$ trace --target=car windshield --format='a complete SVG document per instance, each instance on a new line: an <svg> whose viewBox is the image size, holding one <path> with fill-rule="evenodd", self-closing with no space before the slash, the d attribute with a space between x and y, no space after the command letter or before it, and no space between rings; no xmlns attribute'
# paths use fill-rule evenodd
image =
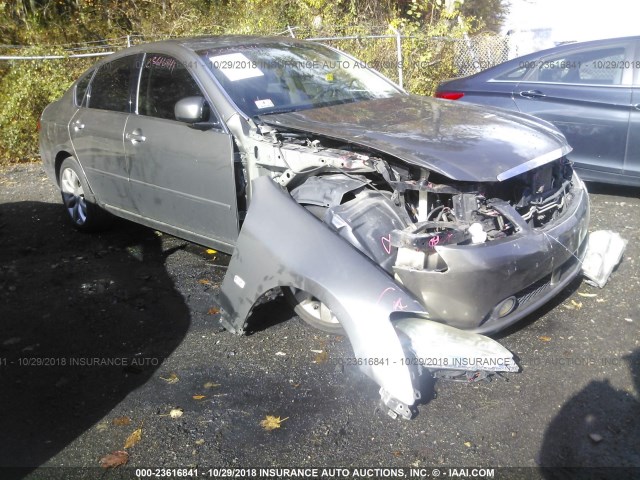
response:
<svg viewBox="0 0 640 480"><path fill-rule="evenodd" d="M246 114L251 116L294 111L331 105L401 95L401 91L390 82L367 68L365 64L319 44L298 44L274 43L218 49L198 52L204 56L211 71L238 107Z"/></svg>

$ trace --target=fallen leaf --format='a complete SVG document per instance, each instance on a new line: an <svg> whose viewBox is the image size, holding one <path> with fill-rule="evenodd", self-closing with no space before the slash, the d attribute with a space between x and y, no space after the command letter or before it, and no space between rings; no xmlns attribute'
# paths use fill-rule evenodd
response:
<svg viewBox="0 0 640 480"><path fill-rule="evenodd" d="M167 383L170 384L174 384L178 382L179 380L178 375L177 377L176 373L171 373L169 377L165 378L166 377L159 377Z"/></svg>
<svg viewBox="0 0 640 480"><path fill-rule="evenodd" d="M101 432L107 430L109 425L107 421L103 421L96 426L96 430L99 432Z"/></svg>
<svg viewBox="0 0 640 480"><path fill-rule="evenodd" d="M268 415L259 423L263 428L268 431L280 428L280 424L289 418L289 417L282 419L279 417Z"/></svg>
<svg viewBox="0 0 640 480"><path fill-rule="evenodd" d="M142 430L143 429L139 428L133 432L132 433L127 439L124 446L124 450L132 447L138 443L141 440Z"/></svg>
<svg viewBox="0 0 640 480"><path fill-rule="evenodd" d="M219 252L215 251L217 250L211 249L206 249L205 252L210 255L213 255Z"/></svg>
<svg viewBox="0 0 640 480"><path fill-rule="evenodd" d="M601 303L605 302L605 299L601 298L597 298L596 301L596 302Z"/></svg>
<svg viewBox="0 0 640 480"><path fill-rule="evenodd" d="M207 397L203 395L194 395L191 397L195 400L201 400Z"/></svg>
<svg viewBox="0 0 640 480"><path fill-rule="evenodd" d="M199 279L198 282L199 283L203 285L211 285L211 280L202 278L204 279Z"/></svg>
<svg viewBox="0 0 640 480"><path fill-rule="evenodd" d="M127 416L123 416L115 418L114 418L111 423L116 426L126 426L130 424L131 424L131 420L132 419Z"/></svg>
<svg viewBox="0 0 640 480"><path fill-rule="evenodd" d="M169 416L172 418L179 418L184 414L183 409L179 408L175 408L170 411Z"/></svg>
<svg viewBox="0 0 640 480"><path fill-rule="evenodd" d="M571 302L577 309L581 309L583 305L582 302L576 302L576 301L572 299Z"/></svg>
<svg viewBox="0 0 640 480"><path fill-rule="evenodd" d="M597 297L597 294L593 293L588 293L578 292L578 296L579 295L586 298L590 298Z"/></svg>
<svg viewBox="0 0 640 480"><path fill-rule="evenodd" d="M540 336L539 339L544 342L548 342L552 340L552 338L548 336Z"/></svg>
<svg viewBox="0 0 640 480"><path fill-rule="evenodd" d="M211 382L207 382L204 384L204 388L207 389L218 387L222 384L218 384Z"/></svg>
<svg viewBox="0 0 640 480"><path fill-rule="evenodd" d="M323 350L319 350L311 349L310 351L317 354L323 353Z"/></svg>
<svg viewBox="0 0 640 480"><path fill-rule="evenodd" d="M465 444L464 445L467 447L471 447L472 445L472 443L468 441L463 443Z"/></svg>
<svg viewBox="0 0 640 480"><path fill-rule="evenodd" d="M315 360L314 360L316 364L321 364L327 362L328 358L328 353L325 351L321 351L323 352L319 353L315 356Z"/></svg>
<svg viewBox="0 0 640 480"><path fill-rule="evenodd" d="M294 383L292 384L293 388L297 388L300 387L301 383Z"/></svg>
<svg viewBox="0 0 640 480"><path fill-rule="evenodd" d="M570 310L575 310L576 308L572 305L564 304L562 305L565 309L566 308Z"/></svg>
<svg viewBox="0 0 640 480"><path fill-rule="evenodd" d="M207 314L211 315L215 315L219 313L220 313L220 311L219 309L215 307L211 307L208 311Z"/></svg>
<svg viewBox="0 0 640 480"><path fill-rule="evenodd" d="M392 452L392 454L394 457L401 457L402 455L403 454L399 451L396 451Z"/></svg>
<svg viewBox="0 0 640 480"><path fill-rule="evenodd" d="M99 460L100 466L105 469L118 467L127 463L129 458L129 454L125 451L115 451L103 457Z"/></svg>
<svg viewBox="0 0 640 480"><path fill-rule="evenodd" d="M205 441L204 439L199 439L195 441L195 444L198 445L202 445L206 442Z"/></svg>

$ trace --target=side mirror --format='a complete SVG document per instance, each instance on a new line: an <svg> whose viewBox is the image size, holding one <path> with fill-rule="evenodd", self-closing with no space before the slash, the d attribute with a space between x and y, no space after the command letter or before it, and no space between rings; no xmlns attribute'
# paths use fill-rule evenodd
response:
<svg viewBox="0 0 640 480"><path fill-rule="evenodd" d="M174 108L174 113L176 120L188 123L190 127L200 130L206 130L219 127L220 125L216 118L213 121L205 120L205 118L209 117L210 108L206 100L200 96L190 96L177 101Z"/></svg>
<svg viewBox="0 0 640 480"><path fill-rule="evenodd" d="M204 114L207 107L207 102L202 96L192 96L186 97L175 103L174 112L176 120L188 123L194 123L203 121Z"/></svg>

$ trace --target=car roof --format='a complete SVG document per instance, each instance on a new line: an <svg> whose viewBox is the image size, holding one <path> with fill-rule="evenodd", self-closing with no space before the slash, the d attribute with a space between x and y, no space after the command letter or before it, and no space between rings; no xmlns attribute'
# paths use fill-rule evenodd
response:
<svg viewBox="0 0 640 480"><path fill-rule="evenodd" d="M510 59L492 67L483 70L479 72L453 79L450 81L454 81L465 79L475 79L480 80L491 79L520 65L527 61L536 60L550 55L559 54L568 51L595 46L604 46L621 42L636 41L640 41L640 36L629 36L627 37L620 37L594 40L579 42L572 42L537 51Z"/></svg>
<svg viewBox="0 0 640 480"><path fill-rule="evenodd" d="M157 50L163 51L170 54L180 50L184 51L199 52L213 49L234 47L238 47L279 43L291 45L300 44L309 44L309 41L285 36L232 35L222 35L216 36L211 35L207 36L190 37L169 39L160 41L139 43L127 48L118 51L108 56L103 58L90 67L89 70L95 69L109 62L128 55Z"/></svg>
<svg viewBox="0 0 640 480"><path fill-rule="evenodd" d="M582 48L583 47L606 45L610 43L617 43L623 41L630 41L634 40L636 41L640 40L640 36L630 36L626 37L619 37L593 40L578 42L572 42L566 43L542 50L531 53L518 58L531 57L536 57L545 56L548 54L552 54L556 52L560 52L566 49Z"/></svg>
<svg viewBox="0 0 640 480"><path fill-rule="evenodd" d="M166 44L179 45L195 51L219 48L254 45L278 43L297 44L309 43L307 41L283 36L268 36L246 35L220 35L218 36L203 36L184 38L177 38L173 39L141 44L139 45L147 47Z"/></svg>

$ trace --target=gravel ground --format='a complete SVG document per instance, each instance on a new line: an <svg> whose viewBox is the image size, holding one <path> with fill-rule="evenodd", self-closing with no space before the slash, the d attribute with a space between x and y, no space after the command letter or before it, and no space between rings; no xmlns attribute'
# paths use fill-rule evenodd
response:
<svg viewBox="0 0 640 480"><path fill-rule="evenodd" d="M297 319L281 296L259 308L251 318L249 335L238 337L219 328L216 299L229 256L207 253L203 247L120 220L106 233L91 235L75 232L67 222L58 194L37 163L0 168L0 478L131 478L134 469L100 470L99 460L109 453L123 450L129 438L127 467L238 467L525 467L517 475L554 477L540 466L640 467L640 306L640 190L592 185L592 230L612 229L630 241L622 262L603 290L576 280L551 304L496 338L518 356L523 372L487 383L467 384L438 381L412 421L391 420L379 407L376 385L353 368L340 362L351 354L348 339L316 332ZM283 418L279 428L268 431L260 425L267 415Z"/></svg>

